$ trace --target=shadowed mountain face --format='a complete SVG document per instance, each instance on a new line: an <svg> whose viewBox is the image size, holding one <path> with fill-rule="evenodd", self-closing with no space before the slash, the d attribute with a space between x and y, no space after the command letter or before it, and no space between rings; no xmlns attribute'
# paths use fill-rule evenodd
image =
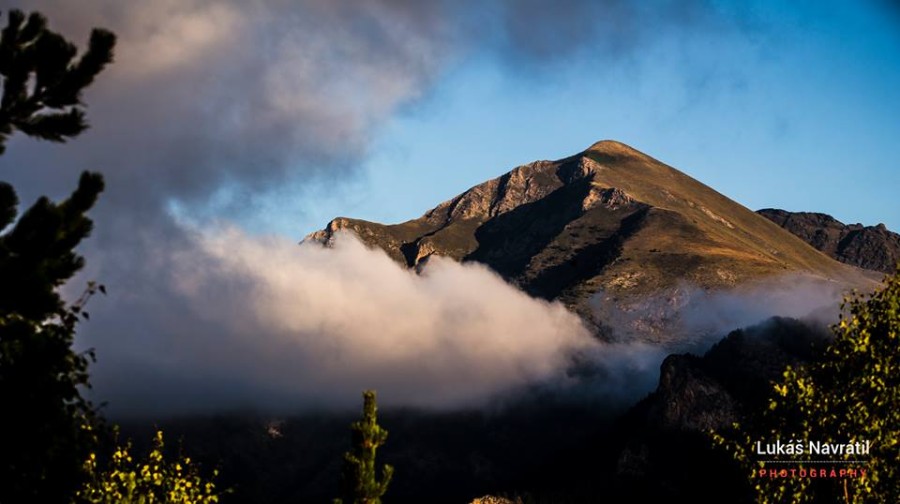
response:
<svg viewBox="0 0 900 504"><path fill-rule="evenodd" d="M653 502L734 503L754 502L744 471L737 466L726 451L713 448L708 432L713 430L721 433L737 422L745 425L749 417L766 408L772 391L772 382L780 379L785 367L803 365L820 359L832 335L826 328L815 322L775 317L754 326L733 331L703 355L670 354L661 365L658 388L623 415L611 437L618 440L613 491L633 499Z"/></svg>
<svg viewBox="0 0 900 504"><path fill-rule="evenodd" d="M396 262L415 268L434 255L484 263L529 294L549 300L560 300L597 329L600 323L589 306L596 296L628 311L650 295L673 293L685 285L703 289L731 289L782 273L795 273L850 285L868 282L861 271L832 260L777 225L675 169L619 142L603 141L574 156L556 161L538 161L516 168L502 176L476 186L429 211L419 218L393 226L340 217L306 238L328 244L337 231L350 230L370 246L383 248ZM682 302L670 295L673 303Z"/></svg>
<svg viewBox="0 0 900 504"><path fill-rule="evenodd" d="M900 260L900 235L889 230L882 223L875 226L864 226L860 224L845 224L826 214L807 212L792 212L776 209L763 209L756 212L799 237L817 249L839 261L869 270L891 273L895 271Z"/></svg>

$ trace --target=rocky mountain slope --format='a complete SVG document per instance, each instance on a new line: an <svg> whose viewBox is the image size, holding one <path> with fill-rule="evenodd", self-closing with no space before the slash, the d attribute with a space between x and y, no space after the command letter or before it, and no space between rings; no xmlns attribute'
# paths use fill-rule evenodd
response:
<svg viewBox="0 0 900 504"><path fill-rule="evenodd" d="M560 300L601 331L602 318L591 307L598 296L623 310L644 310L651 319L655 315L640 303L651 294L663 297L670 306L686 302L679 294L685 285L707 289L735 288L781 273L797 273L854 286L868 281L860 271L823 255L786 230L679 171L628 146L614 141L602 141L571 157L555 161L538 161L516 168L502 176L476 186L426 212L422 217L392 226L348 218L334 218L325 229L308 235L307 239L329 244L338 231L351 231L370 246L379 247L404 266L417 267L434 255L484 263L529 294L549 300Z"/></svg>
<svg viewBox="0 0 900 504"><path fill-rule="evenodd" d="M900 259L900 235L889 230L882 223L875 226L864 226L860 224L845 224L826 214L807 212L793 212L777 209L762 209L757 212L807 242L818 250L839 261L862 268L887 273L894 272Z"/></svg>
<svg viewBox="0 0 900 504"><path fill-rule="evenodd" d="M815 322L775 317L754 326L733 331L703 355L675 354L668 356L661 365L658 388L624 415L612 437L620 442L616 449L614 486L619 494L648 501L677 501L697 503L754 502L745 475L723 450L713 449L708 433L711 429L720 433L730 428L734 422L744 423L749 416L765 409L772 390L772 382L780 379L785 367L805 364L820 358L830 338L829 330Z"/></svg>

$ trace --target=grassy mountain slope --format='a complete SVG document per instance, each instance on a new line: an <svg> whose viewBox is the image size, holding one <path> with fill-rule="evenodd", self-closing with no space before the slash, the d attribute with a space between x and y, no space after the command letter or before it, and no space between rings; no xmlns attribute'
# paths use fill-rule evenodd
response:
<svg viewBox="0 0 900 504"><path fill-rule="evenodd" d="M482 183L426 212L421 218L399 224L388 225L337 217L324 229L306 237L328 244L338 230L350 230L368 244L385 250L394 260L413 268L434 255L484 263L530 294L551 300L558 299L590 321L590 299L598 293L622 305L637 302L651 294L677 291L678 286L687 284L705 289L735 288L782 273L796 273L848 285L864 285L872 281L864 272L831 259L781 227L679 171L615 140L599 142L574 156L556 161L539 161L515 168L502 176ZM669 301L679 303L676 295Z"/></svg>

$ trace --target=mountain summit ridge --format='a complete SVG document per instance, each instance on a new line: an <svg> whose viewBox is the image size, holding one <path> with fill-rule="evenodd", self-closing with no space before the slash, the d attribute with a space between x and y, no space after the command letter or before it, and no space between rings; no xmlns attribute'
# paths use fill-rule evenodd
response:
<svg viewBox="0 0 900 504"><path fill-rule="evenodd" d="M797 273L832 282L859 285L869 281L861 270L833 261L788 231L689 176L621 142L604 139L578 154L554 161L537 161L516 167L502 176L483 182L425 212L420 218L398 224L388 225L340 217L305 239L328 244L339 230L351 231L369 246L381 248L394 260L408 267L417 267L434 254L462 261L480 261L533 296L561 301L589 321L593 318L590 302L598 293L622 305L638 302L651 294L675 290L686 283L705 289L728 289L783 273Z"/></svg>

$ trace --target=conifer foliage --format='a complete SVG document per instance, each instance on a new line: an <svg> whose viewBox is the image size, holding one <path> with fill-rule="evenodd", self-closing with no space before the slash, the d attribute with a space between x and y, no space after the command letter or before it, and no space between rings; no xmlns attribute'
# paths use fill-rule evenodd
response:
<svg viewBox="0 0 900 504"><path fill-rule="evenodd" d="M363 393L364 402L362 419L351 424L352 438L352 450L344 454L344 465L342 487L342 499L336 499L334 504L381 504L381 498L385 493L393 475L394 468L389 465L383 465L380 481L376 473L376 455L377 449L385 444L388 432L377 424L377 408L375 391L369 390Z"/></svg>
<svg viewBox="0 0 900 504"><path fill-rule="evenodd" d="M98 29L92 31L87 50L76 61L77 47L60 35L48 29L46 17L36 12L27 16L20 10L10 10L7 24L0 34L0 74L3 78L3 95L0 101L0 154L5 148L6 139L16 130L36 138L58 142L62 142L83 132L87 127L81 96L82 90L92 83L94 79L112 59L115 36L109 31Z"/></svg>
<svg viewBox="0 0 900 504"><path fill-rule="evenodd" d="M12 186L0 180L0 409L0 502L66 502L84 479L82 464L96 445L99 420L92 405L80 393L89 384L87 368L94 354L75 352L72 347L77 322L90 316L84 310L86 302L97 291L105 293L105 286L89 283L82 297L72 303L64 302L57 290L83 267L84 261L73 249L91 233L92 222L86 215L105 186L101 174L84 172L70 198L58 204L43 196L17 219L18 198ZM3 93L0 103L0 153L14 130L39 139L63 142L87 128L80 93L111 60L115 37L105 30L93 30L88 50L76 60L76 47L48 29L45 17L36 13L27 16L20 11L9 11L7 26L0 32L0 72Z"/></svg>

